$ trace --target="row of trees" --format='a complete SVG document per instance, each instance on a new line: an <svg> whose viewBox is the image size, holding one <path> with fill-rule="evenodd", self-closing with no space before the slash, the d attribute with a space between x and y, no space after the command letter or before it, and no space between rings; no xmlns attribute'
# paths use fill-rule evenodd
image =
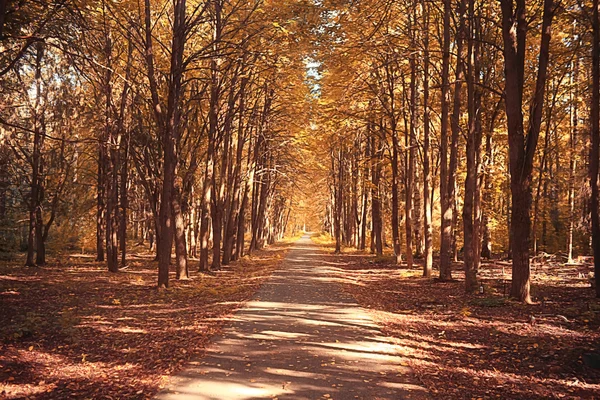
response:
<svg viewBox="0 0 600 400"><path fill-rule="evenodd" d="M305 28L307 8L295 2L196 0L157 1L65 0L24 2L4 0L0 3L0 36L2 52L0 130L3 161L1 196L3 225L17 220L24 207L28 213L26 265L43 265L46 261L45 245L54 224L65 224L78 233L77 243L95 227L96 257L116 273L126 262L127 236L155 241L159 272L158 286L168 286L172 248L174 243L178 280L189 277L188 255L198 257L200 270L216 269L283 236L293 209L293 176L299 173L298 158L308 96L301 48L305 45L294 32Z"/></svg>
<svg viewBox="0 0 600 400"><path fill-rule="evenodd" d="M532 251L564 252L570 263L576 254L588 254L592 242L595 254L600 254L598 211L598 59L598 26L598 2L504 0L497 2L458 0L365 1L358 3L331 0L323 3L323 32L320 50L322 65L322 119L329 156L330 197L324 223L335 237L338 251L343 243L364 249L369 228L372 251L381 254L389 234L398 263L404 258L410 269L414 255L424 257L424 277L432 274L434 247L439 250L439 279L452 280L451 262L462 250L467 292L476 291L481 257L490 257L493 250L506 252L513 262L511 296L523 301L530 302L530 262Z"/></svg>

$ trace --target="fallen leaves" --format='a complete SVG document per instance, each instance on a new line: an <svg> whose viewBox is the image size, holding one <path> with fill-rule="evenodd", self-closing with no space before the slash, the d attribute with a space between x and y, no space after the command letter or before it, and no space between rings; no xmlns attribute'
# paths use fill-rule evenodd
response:
<svg viewBox="0 0 600 400"><path fill-rule="evenodd" d="M393 265L389 259L352 255L331 256L339 268L331 270L331 279L338 281L364 307L369 309L377 323L384 327L385 333L397 338L397 342L406 352L405 356L411 362L401 361L401 366L410 366L435 398L479 399L488 398L595 398L600 391L600 371L584 366L581 358L600 341L600 303L592 297L593 293L576 282L572 285L563 269L557 272L539 267L550 280L537 279L533 288L534 293L544 293L545 300L533 305L515 303L502 296L504 283L501 279L491 279L499 273L490 266L484 266L481 272L486 278L486 296L464 296L463 281L436 282L420 277L420 269L406 270ZM456 265L455 276L460 274L460 266Z"/></svg>
<svg viewBox="0 0 600 400"><path fill-rule="evenodd" d="M253 293L260 284L278 265L289 245L267 249L211 275L198 275L185 282L172 281L172 287L162 293L155 290L156 267L154 262L137 257L126 271L113 275L106 272L104 265L92 262L66 266L50 266L33 271L17 265L0 266L0 294L13 293L19 294L0 297L0 397L48 399L77 398L121 398L140 399L151 398L164 382L165 377L183 368L193 357L202 352L211 336L217 333L228 315Z"/></svg>

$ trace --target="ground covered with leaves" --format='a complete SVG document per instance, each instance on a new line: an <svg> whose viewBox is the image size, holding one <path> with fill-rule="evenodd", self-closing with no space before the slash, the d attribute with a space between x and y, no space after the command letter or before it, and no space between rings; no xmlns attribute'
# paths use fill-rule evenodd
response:
<svg viewBox="0 0 600 400"><path fill-rule="evenodd" d="M589 286L586 265L577 266L543 261L534 265L533 289L535 304L525 305L511 301L505 295L509 289L509 267L503 262L485 263L479 276L485 287L482 295L465 295L460 263L454 264L456 281L444 283L422 277L422 269L404 269L393 264L391 257L378 257L350 252L340 255L332 255L331 275L362 305L370 309L375 319L387 334L396 338L421 383L428 388L435 399L472 399L499 398L503 399L600 398L600 359L596 358L600 353L600 303Z"/></svg>
<svg viewBox="0 0 600 400"><path fill-rule="evenodd" d="M194 274L189 281L172 281L169 289L160 291L155 288L157 276L156 264L148 256L131 257L128 268L116 274L108 273L104 265L84 256L72 256L57 260L42 268L26 268L13 263L0 264L0 392L0 398L62 399L67 398L140 399L152 397L171 374L179 370L189 360L201 354L211 336L218 332L227 316L251 296L260 284L280 264L289 246L283 243L247 257L213 274Z"/></svg>

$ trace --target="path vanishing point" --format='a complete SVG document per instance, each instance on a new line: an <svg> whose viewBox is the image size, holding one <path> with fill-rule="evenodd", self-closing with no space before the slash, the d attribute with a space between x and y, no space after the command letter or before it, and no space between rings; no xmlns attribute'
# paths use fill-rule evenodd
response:
<svg viewBox="0 0 600 400"><path fill-rule="evenodd" d="M305 235L293 245L281 267L233 317L224 330L209 346L204 356L191 363L187 369L172 378L166 388L157 395L157 400L229 399L428 399L427 391L420 386L409 368L401 363L402 350L392 339L382 334L365 309L361 308L350 296L342 292L341 287L330 271L337 265Z"/></svg>

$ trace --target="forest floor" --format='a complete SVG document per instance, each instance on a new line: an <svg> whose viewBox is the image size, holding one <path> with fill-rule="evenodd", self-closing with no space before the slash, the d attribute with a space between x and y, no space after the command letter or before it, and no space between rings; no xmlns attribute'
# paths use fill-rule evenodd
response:
<svg viewBox="0 0 600 400"><path fill-rule="evenodd" d="M155 288L157 276L156 265L150 254L132 255L127 268L117 274L108 273L103 263L96 263L90 255L73 255L53 260L44 268L27 268L15 263L0 263L0 398L62 399L67 398L148 398L157 392L171 374L178 371L193 357L202 353L209 339L220 330L226 317L241 305L279 265L289 248L290 240L253 254L213 274L194 273L195 262L191 262L192 279L185 281L171 280L170 289L160 291Z"/></svg>
<svg viewBox="0 0 600 400"><path fill-rule="evenodd" d="M563 399L600 398L600 300L596 299L587 279L589 266L565 265L548 260L532 265L534 305L521 304L506 298L510 284L510 265L502 262L484 263L479 274L484 286L484 295L465 295L461 263L454 265L455 281L444 283L422 277L422 269L418 264L411 270L394 265L391 256L378 257L349 250L335 256L326 241L315 238L329 253L334 265L330 269L331 279L337 280L361 305L370 309L374 319L383 329L383 333L397 338L399 344L409 354L408 361L419 379L436 399L485 399L489 398L516 399L558 398Z"/></svg>

